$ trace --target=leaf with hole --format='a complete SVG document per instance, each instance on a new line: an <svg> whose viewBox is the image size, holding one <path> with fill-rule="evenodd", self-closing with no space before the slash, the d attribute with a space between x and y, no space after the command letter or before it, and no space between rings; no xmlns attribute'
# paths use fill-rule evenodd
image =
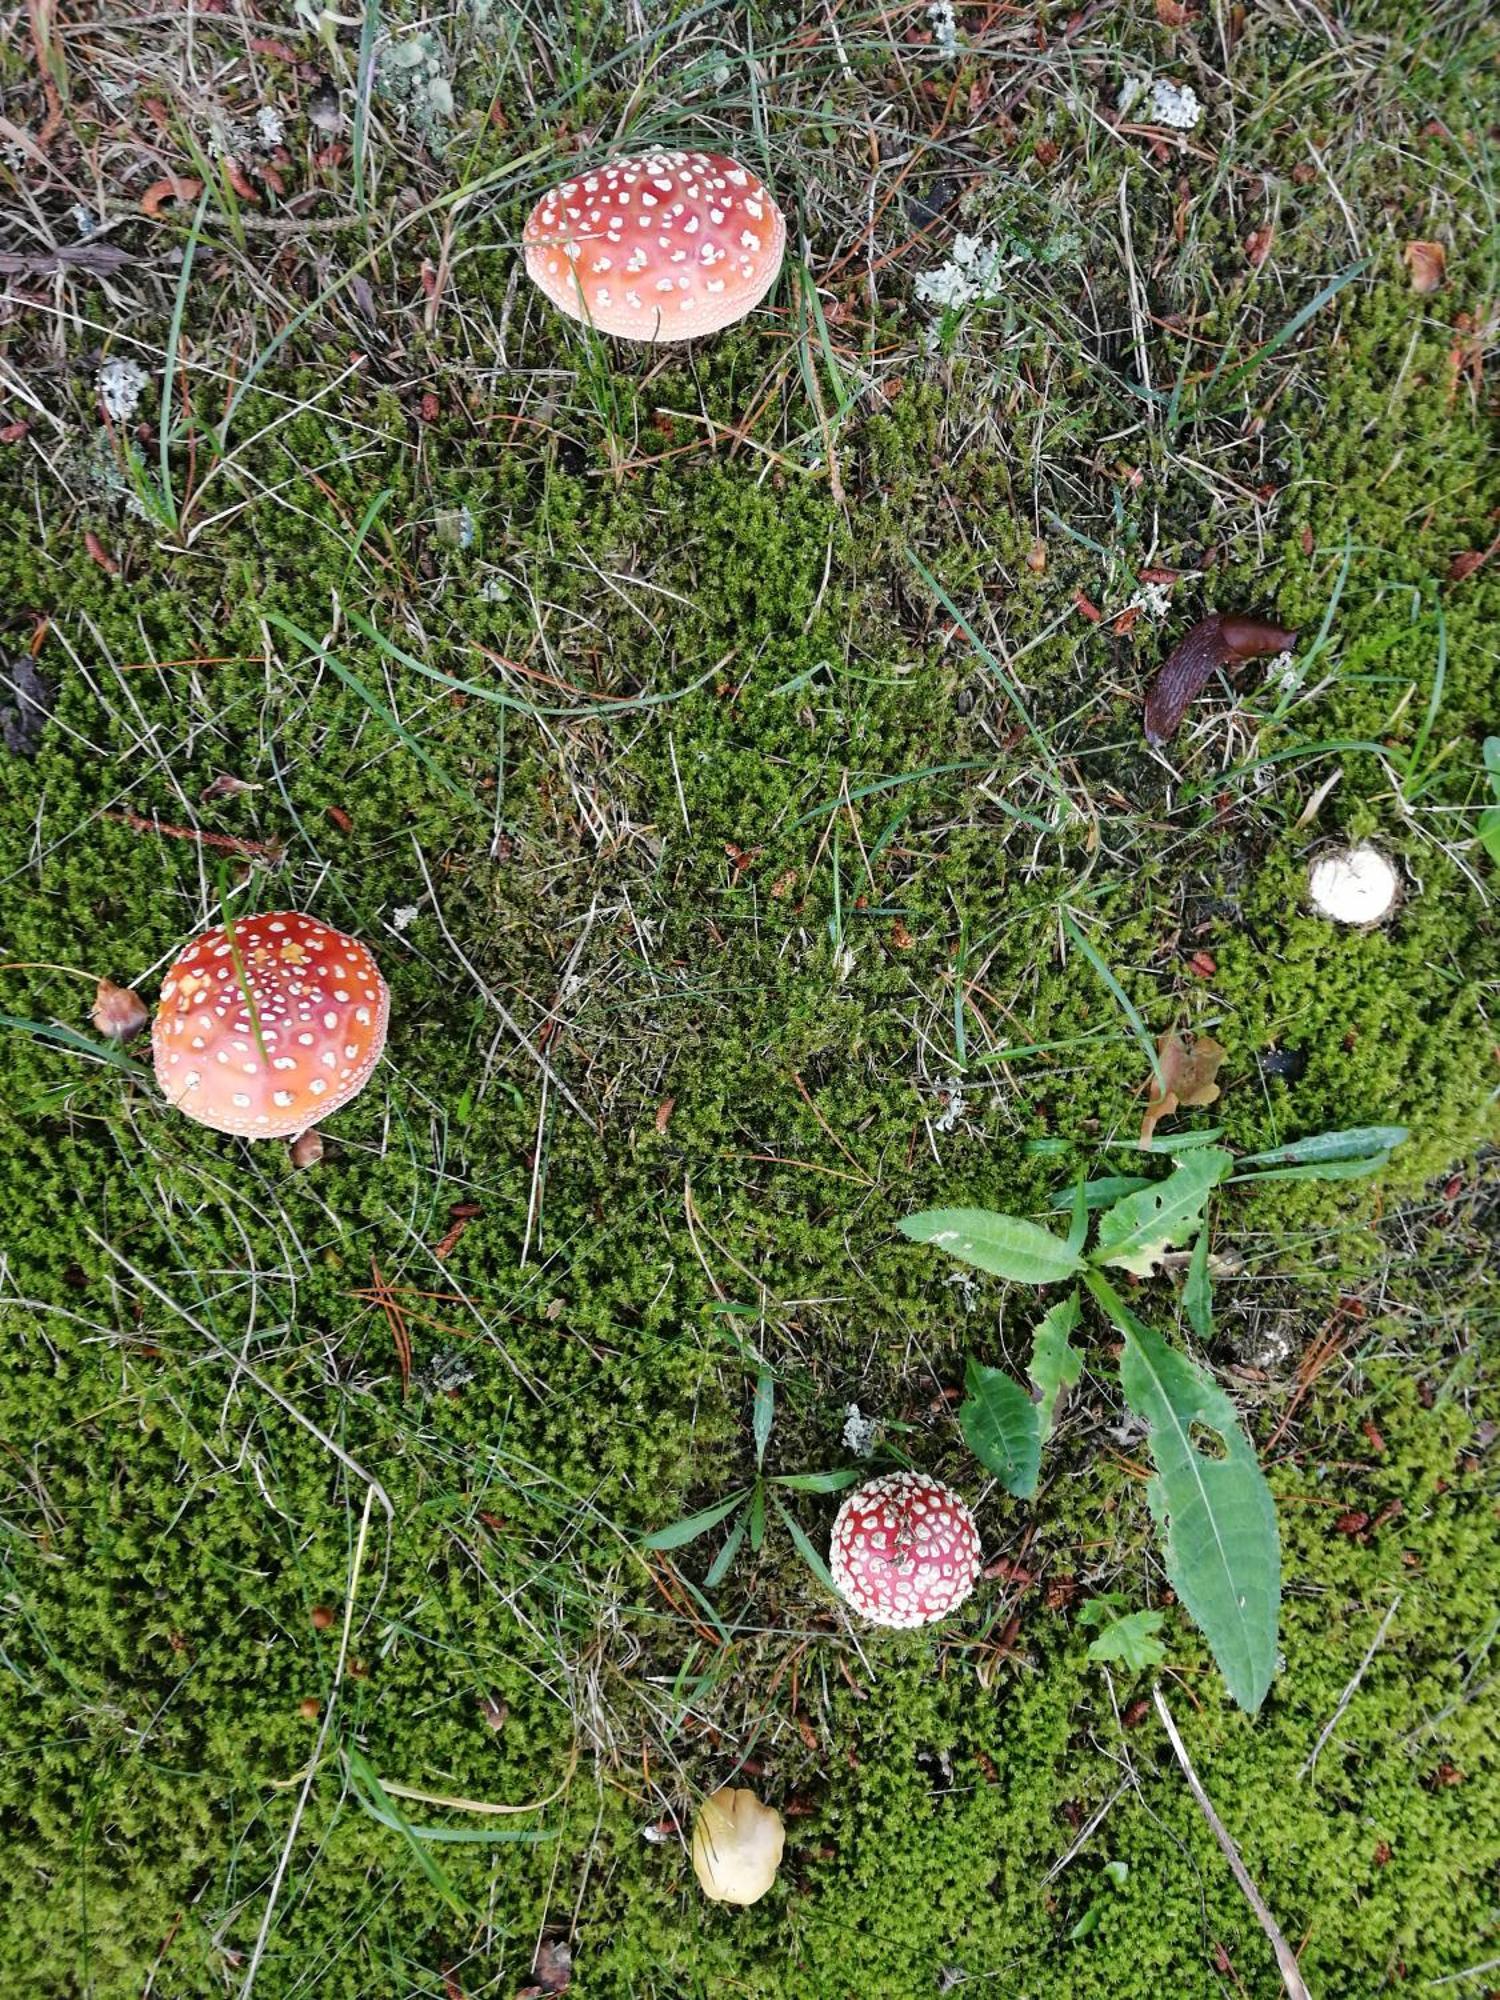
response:
<svg viewBox="0 0 1500 2000"><path fill-rule="evenodd" d="M929 1244L982 1271L1017 1282L1038 1285L1061 1282L1076 1274L1083 1264L1079 1251L1028 1219L978 1209L956 1208L924 1211L903 1218L898 1227L912 1241Z"/></svg>
<svg viewBox="0 0 1500 2000"><path fill-rule="evenodd" d="M1090 1291L1125 1338L1120 1378L1129 1409L1145 1420L1156 1473L1147 1488L1148 1503L1162 1540L1166 1572L1182 1603L1205 1636L1233 1699L1252 1714L1259 1708L1275 1671L1280 1594L1280 1548L1274 1502L1252 1447L1227 1396L1195 1362L1175 1350L1136 1317L1101 1276L1089 1274Z"/></svg>
<svg viewBox="0 0 1500 2000"><path fill-rule="evenodd" d="M1101 1215L1092 1262L1120 1267L1140 1276L1150 1275L1167 1249L1183 1244L1201 1225L1208 1196L1234 1165L1233 1155L1221 1148L1204 1148L1186 1155L1166 1178L1123 1198Z"/></svg>

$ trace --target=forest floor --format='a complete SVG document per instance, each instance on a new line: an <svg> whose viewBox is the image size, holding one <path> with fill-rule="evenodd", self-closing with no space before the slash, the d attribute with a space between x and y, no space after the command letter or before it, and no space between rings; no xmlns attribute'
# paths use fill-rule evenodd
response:
<svg viewBox="0 0 1500 2000"><path fill-rule="evenodd" d="M1060 2000L1277 1995L1273 1953L1188 1791L1148 1697L1159 1678L1198 1771L1319 2000L1499 1992L1496 1401L1500 924L1483 741L1500 731L1494 27L1480 4L1054 6L459 2L451 9L0 4L0 958L156 988L176 950L226 910L306 909L370 942L394 994L388 1057L313 1169L193 1125L162 1102L141 1051L99 1043L87 980L50 968L0 973L0 1988L30 1996L519 1996L896 2000L948 1991ZM902 1240L903 1214L954 1203L1046 1219L1077 1178L1129 1169L1159 1035L1222 1043L1221 1100L1163 1125L1252 1152L1337 1127L1409 1128L1377 1177L1228 1188L1215 1215L1215 1331L1190 1333L1170 1274L1141 1283L1137 1307L1207 1364L1237 1403L1275 1493L1283 1540L1282 1661L1258 1717L1237 1711L1165 1580L1106 1324L1094 1320L1033 1501L1013 1500L973 1462L955 1419L967 1357L1023 1371L1036 1297ZM663 142L729 151L763 174L790 217L788 266L763 310L715 341L658 351L597 341L540 300L514 248L530 203L574 165ZM855 1627L816 1577L838 1497L783 1488L759 1548L642 1538L749 1485L759 1436L776 1475L846 1469L849 1405L877 1421L878 1452L950 1479L974 1505L990 1574L956 1617L917 1635ZM705 1790L747 1782L787 1817L781 1878L748 1912L701 1898L683 1838ZM1143 694L1174 640L1215 606L1298 628L1293 656L1215 676L1164 750L1143 739ZM1404 878L1390 922L1348 929L1308 908L1308 861L1351 837L1381 844ZM1097 1663L1080 1609L1106 1595L1164 1612L1158 1669Z"/></svg>

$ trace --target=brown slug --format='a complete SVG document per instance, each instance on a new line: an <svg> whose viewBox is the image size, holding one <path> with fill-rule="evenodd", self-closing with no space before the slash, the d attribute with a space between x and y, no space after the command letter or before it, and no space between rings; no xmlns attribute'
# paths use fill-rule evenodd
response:
<svg viewBox="0 0 1500 2000"><path fill-rule="evenodd" d="M1199 621L1164 660L1146 700L1144 721L1147 741L1156 747L1175 736L1188 707L1217 668L1260 656L1278 654L1296 644L1297 632L1257 619L1214 611Z"/></svg>

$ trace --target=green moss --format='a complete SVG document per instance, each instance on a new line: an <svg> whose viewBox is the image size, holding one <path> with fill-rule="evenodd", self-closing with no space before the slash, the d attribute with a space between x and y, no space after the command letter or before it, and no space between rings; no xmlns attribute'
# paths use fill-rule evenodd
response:
<svg viewBox="0 0 1500 2000"><path fill-rule="evenodd" d="M1394 53L1358 87L1325 40L1253 18L1232 54L1233 137L1216 98L1205 146L1127 161L1098 118L1060 99L974 182L964 224L1039 243L1076 232L1078 253L1018 269L931 354L906 263L861 264L872 94L894 83L885 44L853 35L814 93L795 23L757 14L756 102L779 184L798 191L839 367L781 318L649 367L565 328L510 284L512 238L546 162L579 131L724 132L750 49L623 38L613 9L586 8L535 48L455 29L468 176L443 307L429 328L415 230L364 272L398 359L359 321L372 356L331 394L351 345L330 293L253 384L222 456L223 377L239 383L290 315L279 234L248 236L249 277L212 210L183 327L195 428L171 451L179 532L170 536L83 482L63 499L30 445L0 445L0 648L30 644L41 621L56 720L35 760L0 755L0 935L11 960L62 961L150 990L173 950L230 905L307 904L371 940L394 990L390 1057L318 1168L176 1118L148 1087L23 1025L86 1028L87 987L42 969L4 974L0 1802L10 1889L0 1974L31 1993L201 1995L242 1979L332 1695L365 1489L327 1440L379 1480L334 1723L293 1845L258 1992L402 1996L524 1987L538 1935L572 1934L574 1992L909 2000L953 1977L1053 1997L1280 1990L1270 1956L1140 1697L1088 1663L1074 1604L1104 1588L1168 1608L1166 1690L1211 1793L1321 1995L1407 1990L1490 1957L1486 1876L1496 1860L1495 1719L1485 1665L1500 1560L1483 1486L1496 1302L1485 1147L1497 1137L1491 865L1471 837L1497 712L1494 565L1450 578L1492 535L1492 476L1471 377L1451 359L1484 295L1464 63L1449 26L1420 61ZM713 1538L648 1564L637 1538L750 1477L758 1371L775 1373L777 1472L839 1463L845 1405L980 1497L950 1414L965 1352L1024 1352L1034 1302L987 1280L965 1298L894 1234L902 1213L938 1199L1037 1213L1078 1172L1114 1167L1136 1134L1147 1063L1129 1024L1083 956L1061 950L1063 907L1088 930L1151 1031L1210 1028L1229 1050L1218 1121L1238 1150L1333 1126L1401 1122L1413 1133L1379 1181L1226 1191L1217 1245L1244 1260L1218 1290L1224 1335L1273 1310L1291 1330L1295 1378L1235 1374L1286 1537L1285 1666L1254 1724L1227 1709L1200 1639L1169 1604L1101 1334L1032 1508L984 1494L984 1539L1036 1579L989 1583L951 1624L920 1638L860 1633L857 1646L775 1521L722 1585L693 1596ZM1302 688L1210 687L1173 750L1173 769L1145 753L1139 699L1167 644L1208 606L1243 604L1311 632L1336 608ZM751 1782L789 1811L789 1859L772 1894L749 1912L707 1906L671 1827L699 1791L752 1760ZM349 1780L356 1749L384 1781L517 1804L562 1795L515 1822L408 1802L421 1824L541 1833L540 1843L429 1844L463 1916ZM1389 924L1338 932L1304 906L1309 855L1327 838L1379 839L1408 890ZM1416 299L1399 260L1441 186L1452 216L1446 291ZM26 351L92 449L87 345ZM1120 263L1119 172L1153 317L1146 397ZM1354 254L1346 212L1370 261L1294 340L1264 347ZM1182 572L1165 622L1116 615L1147 567ZM1165 66L1176 46L1148 21L1112 26L1120 65ZM1246 265L1247 189L1277 205L1277 252ZM250 844L250 852L142 830L119 812ZM1305 1768L1389 1611L1391 1620L1315 1765ZM797 1518L821 1542L833 1502L798 1496ZM891 201L939 199L920 160ZM140 337L164 341L169 295L147 306ZM1271 1080L1266 1052L1296 1050L1295 1080Z"/></svg>

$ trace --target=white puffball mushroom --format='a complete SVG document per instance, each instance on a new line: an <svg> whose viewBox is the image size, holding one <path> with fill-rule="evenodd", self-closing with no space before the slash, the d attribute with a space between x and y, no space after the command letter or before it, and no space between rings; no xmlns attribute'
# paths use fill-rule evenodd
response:
<svg viewBox="0 0 1500 2000"><path fill-rule="evenodd" d="M1310 902L1317 913L1333 921L1355 927L1381 923L1394 909L1400 894L1400 875L1394 863L1377 847L1363 842L1356 846L1325 851L1312 862L1308 876Z"/></svg>
<svg viewBox="0 0 1500 2000"><path fill-rule="evenodd" d="M781 1862L786 1832L779 1812L763 1804L749 1789L723 1787L704 1800L695 1817L692 1850L693 1865L702 1890L710 1900L748 1906L759 1900L772 1886Z"/></svg>

